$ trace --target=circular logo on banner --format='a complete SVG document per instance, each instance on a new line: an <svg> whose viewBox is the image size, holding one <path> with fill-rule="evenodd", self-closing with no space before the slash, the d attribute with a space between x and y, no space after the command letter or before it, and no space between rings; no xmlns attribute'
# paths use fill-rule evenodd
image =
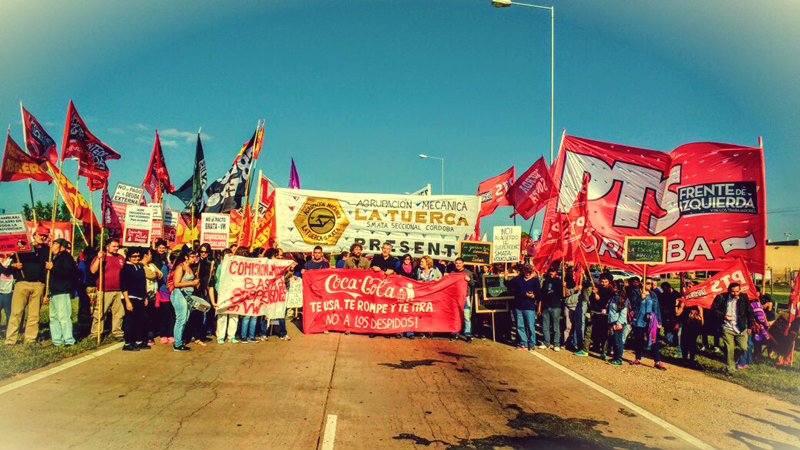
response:
<svg viewBox="0 0 800 450"><path fill-rule="evenodd" d="M349 224L346 214L336 199L308 197L295 217L294 223L305 243L315 245L335 245Z"/></svg>

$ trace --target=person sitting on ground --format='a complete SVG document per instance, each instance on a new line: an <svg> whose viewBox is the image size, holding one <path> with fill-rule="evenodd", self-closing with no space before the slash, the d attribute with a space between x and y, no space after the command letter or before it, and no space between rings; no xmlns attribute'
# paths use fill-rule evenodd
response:
<svg viewBox="0 0 800 450"><path fill-rule="evenodd" d="M734 282L729 285L727 292L716 296L713 301L710 311L718 320L725 345L726 365L726 374L731 375L735 369L734 363L739 357L739 353L746 351L747 345L747 338L754 321L752 309L746 295L741 294L741 288L739 283Z"/></svg>

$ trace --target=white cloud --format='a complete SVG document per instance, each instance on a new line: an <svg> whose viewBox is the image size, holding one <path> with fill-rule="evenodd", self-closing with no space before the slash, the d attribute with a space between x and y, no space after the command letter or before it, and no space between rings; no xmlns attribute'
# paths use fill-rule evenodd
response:
<svg viewBox="0 0 800 450"><path fill-rule="evenodd" d="M178 145L177 141L173 140L165 139L167 140L160 140L162 147L177 147Z"/></svg>
<svg viewBox="0 0 800 450"><path fill-rule="evenodd" d="M107 131L112 134L117 134L122 135L120 134L125 134L125 130L121 129L122 128L108 128Z"/></svg>
<svg viewBox="0 0 800 450"><path fill-rule="evenodd" d="M133 125L133 129L134 128L138 130L148 130L151 128L146 125L141 123L136 123L138 124Z"/></svg>
<svg viewBox="0 0 800 450"><path fill-rule="evenodd" d="M187 143L191 143L195 141L197 134L196 132L188 131L183 131L173 128L166 128L168 129L159 130L159 135L163 137L178 139L184 139ZM207 135L201 133L201 138L204 140L208 140L211 138Z"/></svg>

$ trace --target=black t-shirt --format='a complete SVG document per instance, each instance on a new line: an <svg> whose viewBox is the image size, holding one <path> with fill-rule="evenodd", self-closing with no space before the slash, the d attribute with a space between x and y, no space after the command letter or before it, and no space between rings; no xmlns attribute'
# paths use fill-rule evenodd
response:
<svg viewBox="0 0 800 450"><path fill-rule="evenodd" d="M545 277L541 287L542 297L542 306L548 308L560 307L563 296L563 281L558 277Z"/></svg>
<svg viewBox="0 0 800 450"><path fill-rule="evenodd" d="M379 267L382 271L386 271L388 269L394 270L397 264L397 259L391 255L385 259L382 254L377 254L379 255L374 256L371 263L370 267Z"/></svg>
<svg viewBox="0 0 800 450"><path fill-rule="evenodd" d="M328 261L323 259L322 261L318 262L313 261L313 259L309 259L304 263L303 268L304 270L323 269L329 268L329 264Z"/></svg>

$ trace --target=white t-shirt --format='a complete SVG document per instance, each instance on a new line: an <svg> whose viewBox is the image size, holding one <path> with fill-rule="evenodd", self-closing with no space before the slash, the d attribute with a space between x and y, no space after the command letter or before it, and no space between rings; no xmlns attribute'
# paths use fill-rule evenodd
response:
<svg viewBox="0 0 800 450"><path fill-rule="evenodd" d="M0 275L0 294L7 294L12 292L13 288L14 280L12 275ZM12 261L11 257L8 257L1 261L0 262L4 268L8 268Z"/></svg>

